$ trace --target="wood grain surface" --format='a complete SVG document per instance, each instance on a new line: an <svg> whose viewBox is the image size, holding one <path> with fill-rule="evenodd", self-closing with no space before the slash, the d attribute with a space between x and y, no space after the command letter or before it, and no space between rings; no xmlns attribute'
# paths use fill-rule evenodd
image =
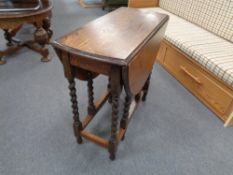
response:
<svg viewBox="0 0 233 175"><path fill-rule="evenodd" d="M66 49L75 52L79 55L86 56L93 56L108 62L111 58L120 64L128 64L129 62L141 48L156 32L168 19L167 15L151 12L152 13L142 12L136 9L130 8L121 8L98 19L93 21L82 27L57 40L54 44L59 45L63 48L66 47Z"/></svg>

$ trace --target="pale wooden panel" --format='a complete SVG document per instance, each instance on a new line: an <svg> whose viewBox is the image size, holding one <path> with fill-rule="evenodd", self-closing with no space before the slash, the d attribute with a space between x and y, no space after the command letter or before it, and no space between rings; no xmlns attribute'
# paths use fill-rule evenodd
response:
<svg viewBox="0 0 233 175"><path fill-rule="evenodd" d="M198 64L194 62L185 54L174 46L164 40L161 46L160 51L158 59L161 65L169 72L178 80L189 90L202 102L206 105L221 119L226 122L230 123L228 126L232 123L232 119L230 113L232 112L233 98L233 90L223 82L219 80L214 76L212 76L210 72L204 69Z"/></svg>
<svg viewBox="0 0 233 175"><path fill-rule="evenodd" d="M159 5L159 0L129 0L128 2L128 6L131 7L139 8L146 7L154 7Z"/></svg>

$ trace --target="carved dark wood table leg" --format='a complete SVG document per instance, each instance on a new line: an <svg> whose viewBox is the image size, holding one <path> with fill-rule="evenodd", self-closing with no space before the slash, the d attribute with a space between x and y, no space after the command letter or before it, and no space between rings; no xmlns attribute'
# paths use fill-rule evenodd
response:
<svg viewBox="0 0 233 175"><path fill-rule="evenodd" d="M74 122L73 126L74 128L74 132L77 139L77 141L80 145L82 142L82 140L80 132L81 132L82 128L82 124L79 118L78 103L77 98L75 85L75 81L74 79L70 79L69 81L68 79L69 84L70 94L72 106L73 116Z"/></svg>
<svg viewBox="0 0 233 175"><path fill-rule="evenodd" d="M108 89L111 90L111 77L109 77L108 80ZM111 93L108 99L108 101L111 105L112 101L112 96Z"/></svg>
<svg viewBox="0 0 233 175"><path fill-rule="evenodd" d="M96 109L94 103L94 93L93 88L94 90L93 85L93 77L91 72L88 72L88 95L89 99L88 100L88 113L92 115L94 115L96 111Z"/></svg>
<svg viewBox="0 0 233 175"><path fill-rule="evenodd" d="M149 76L152 70L156 54L158 50L164 34L168 17L167 15L158 14L154 13L150 14L129 8L121 8L98 19L69 34L62 37L56 41L52 42L54 48L64 67L65 77L69 79L70 85L73 112L75 117L76 129L76 137L79 139L84 138L89 140L108 150L110 159L115 160L118 146L121 140L123 140L130 121L141 99L141 95L145 100L149 85ZM111 116L111 131L109 140L85 130L90 123L104 104L108 99L112 107L112 115L106 117L107 122ZM83 81L87 81L88 93L88 112L84 119L80 122L78 113L76 95L74 87L74 77ZM109 81L106 89L101 97L94 100L93 83L93 79L99 75L104 75L108 77ZM123 87L126 93L123 115L119 125L119 99ZM109 25L108 21L111 21L110 30L105 30ZM122 23L122 18L126 19Z"/></svg>
<svg viewBox="0 0 233 175"><path fill-rule="evenodd" d="M113 160L115 159L115 155L117 150L118 141L117 138L118 124L119 102L119 98L121 91L121 73L120 68L114 67L112 69L110 83L111 87L112 105L112 115L111 132L111 136L109 142L109 147L110 159Z"/></svg>

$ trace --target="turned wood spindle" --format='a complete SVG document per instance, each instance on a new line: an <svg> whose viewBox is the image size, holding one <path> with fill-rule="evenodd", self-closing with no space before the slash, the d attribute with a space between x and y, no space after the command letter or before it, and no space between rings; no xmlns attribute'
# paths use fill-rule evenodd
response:
<svg viewBox="0 0 233 175"><path fill-rule="evenodd" d="M110 84L111 80L111 77L109 77L108 84L108 88L110 91L111 87L111 82ZM111 93L108 99L108 101L111 105L112 101L112 98Z"/></svg>
<svg viewBox="0 0 233 175"><path fill-rule="evenodd" d="M75 85L75 81L76 80L72 79L70 80L69 81L70 96L71 98L72 108L74 123L74 128L75 136L77 137L77 141L80 145L82 143L82 139L80 133L82 129L82 124L79 118L78 104Z"/></svg>
<svg viewBox="0 0 233 175"><path fill-rule="evenodd" d="M112 97L112 116L111 133L111 137L109 143L109 149L110 155L110 159L113 160L115 159L115 155L117 147L117 132L118 122L119 102L119 95L115 94Z"/></svg>
<svg viewBox="0 0 233 175"><path fill-rule="evenodd" d="M94 90L93 85L93 77L91 72L88 72L88 84L87 82L88 88L88 113L94 115L96 111L96 108L94 102L94 93L93 88Z"/></svg>

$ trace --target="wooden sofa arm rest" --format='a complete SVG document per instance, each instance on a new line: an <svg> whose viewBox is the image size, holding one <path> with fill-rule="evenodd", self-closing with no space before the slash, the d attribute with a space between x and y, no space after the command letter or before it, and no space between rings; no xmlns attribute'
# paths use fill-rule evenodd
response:
<svg viewBox="0 0 233 175"><path fill-rule="evenodd" d="M140 8L147 7L155 7L159 5L159 0L128 0L128 7Z"/></svg>

